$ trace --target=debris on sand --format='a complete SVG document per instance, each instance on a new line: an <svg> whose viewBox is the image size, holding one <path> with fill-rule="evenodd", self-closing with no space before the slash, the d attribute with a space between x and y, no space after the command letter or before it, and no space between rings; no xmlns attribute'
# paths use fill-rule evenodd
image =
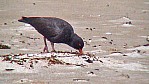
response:
<svg viewBox="0 0 149 84"><path fill-rule="evenodd" d="M85 66L90 63L93 63L94 61L98 61L96 57L91 54L88 53L80 56L78 52L70 52L59 51L55 52L46 53L30 54L14 54L2 55L0 56L1 60L0 61L5 63L6 61L8 65L9 64L16 66L16 65L22 67L24 67L28 69L38 69L40 67L47 67L48 69L48 66L59 64L60 65L70 65L81 66L81 67ZM13 67L7 67L6 65L5 71L13 71L17 69Z"/></svg>
<svg viewBox="0 0 149 84"><path fill-rule="evenodd" d="M0 44L0 49L10 49L12 48L7 45Z"/></svg>
<svg viewBox="0 0 149 84"><path fill-rule="evenodd" d="M44 67L45 68L49 68L50 66L57 65L67 65L79 67L83 67L92 66L92 64L97 64L101 67L106 67L119 70L124 70L141 71L148 71L145 66L139 63L125 63L125 61L123 60L117 60L109 57L116 56L121 56L125 55L128 57L142 57L142 55L141 54L136 52L132 53L113 52L110 54L104 56L108 56L108 58L102 57L104 58L100 58L94 54L93 55L89 53L81 55L78 54L78 52L70 52L58 51L56 52L44 53L26 54L12 54L4 55L0 56L1 67L0 70L6 71L9 72L24 72L24 71L28 73L35 73L39 70ZM74 79L75 82L79 82L83 80L81 79ZM90 76L94 76L93 72L91 72L87 74ZM125 76L128 78L130 77ZM6 66L8 65L9 67ZM100 69L95 69L98 70Z"/></svg>
<svg viewBox="0 0 149 84"><path fill-rule="evenodd" d="M97 76L93 71L89 71L88 73L87 71L88 76Z"/></svg>
<svg viewBox="0 0 149 84"><path fill-rule="evenodd" d="M31 80L24 78L26 79L21 79L17 81L15 82L17 83L22 84L26 83L24 84L30 84L30 83L34 81L32 80Z"/></svg>
<svg viewBox="0 0 149 84"><path fill-rule="evenodd" d="M131 77L127 74L121 74L120 76L127 78L129 78Z"/></svg>
<svg viewBox="0 0 149 84"><path fill-rule="evenodd" d="M75 82L88 82L89 80L90 79L86 79L76 78L72 80Z"/></svg>
<svg viewBox="0 0 149 84"><path fill-rule="evenodd" d="M64 64L66 63L53 57L52 56L49 60L49 63L47 64ZM68 64L67 62L66 64Z"/></svg>
<svg viewBox="0 0 149 84"><path fill-rule="evenodd" d="M135 25L132 25L132 20L130 18L126 17L123 17L115 20L111 20L108 22L112 22L116 24L123 24L120 26L125 27L131 27Z"/></svg>
<svg viewBox="0 0 149 84"><path fill-rule="evenodd" d="M7 68L4 70L8 71L12 71L16 69L12 68Z"/></svg>

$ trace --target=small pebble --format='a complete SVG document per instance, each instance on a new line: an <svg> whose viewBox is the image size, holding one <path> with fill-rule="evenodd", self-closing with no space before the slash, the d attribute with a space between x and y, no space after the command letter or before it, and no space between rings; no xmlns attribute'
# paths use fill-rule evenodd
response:
<svg viewBox="0 0 149 84"><path fill-rule="evenodd" d="M76 78L72 80L77 82L78 81L82 81L86 82L90 80L88 79L80 79Z"/></svg>
<svg viewBox="0 0 149 84"><path fill-rule="evenodd" d="M125 23L127 24L132 24L132 22L130 21L128 22Z"/></svg>
<svg viewBox="0 0 149 84"><path fill-rule="evenodd" d="M88 60L84 60L89 63L93 63L93 61L89 59Z"/></svg>
<svg viewBox="0 0 149 84"><path fill-rule="evenodd" d="M98 60L102 63L104 62L102 60Z"/></svg>
<svg viewBox="0 0 149 84"><path fill-rule="evenodd" d="M142 45L145 46L149 46L149 44L144 44L146 45Z"/></svg>
<svg viewBox="0 0 149 84"><path fill-rule="evenodd" d="M107 4L105 5L108 7L111 5Z"/></svg>
<svg viewBox="0 0 149 84"><path fill-rule="evenodd" d="M4 23L4 25L7 25L7 23Z"/></svg>
<svg viewBox="0 0 149 84"><path fill-rule="evenodd" d="M93 39L89 39L89 42L93 41L91 40Z"/></svg>
<svg viewBox="0 0 149 84"><path fill-rule="evenodd" d="M95 69L93 70L98 70L99 72L99 69Z"/></svg>
<svg viewBox="0 0 149 84"><path fill-rule="evenodd" d="M36 5L36 3L33 3L33 5Z"/></svg>
<svg viewBox="0 0 149 84"><path fill-rule="evenodd" d="M112 42L108 42L111 44L112 44Z"/></svg>
<svg viewBox="0 0 149 84"><path fill-rule="evenodd" d="M93 46L91 47L98 47L95 45Z"/></svg>
<svg viewBox="0 0 149 84"><path fill-rule="evenodd" d="M24 41L20 41L18 42L25 43L25 41Z"/></svg>
<svg viewBox="0 0 149 84"><path fill-rule="evenodd" d="M85 29L90 29L88 28L87 28Z"/></svg>
<svg viewBox="0 0 149 84"><path fill-rule="evenodd" d="M106 37L100 37L106 39L108 38Z"/></svg>
<svg viewBox="0 0 149 84"><path fill-rule="evenodd" d="M91 31L94 29L90 28Z"/></svg>
<svg viewBox="0 0 149 84"><path fill-rule="evenodd" d="M95 73L91 71L89 72L87 73L89 74L93 74Z"/></svg>
<svg viewBox="0 0 149 84"><path fill-rule="evenodd" d="M20 33L21 36L24 34Z"/></svg>
<svg viewBox="0 0 149 84"><path fill-rule="evenodd" d="M128 56L125 54L123 54L123 56Z"/></svg>
<svg viewBox="0 0 149 84"><path fill-rule="evenodd" d="M33 64L32 60L30 66L33 70L34 66L33 68Z"/></svg>
<svg viewBox="0 0 149 84"><path fill-rule="evenodd" d="M1 42L4 42L4 40L1 40Z"/></svg>

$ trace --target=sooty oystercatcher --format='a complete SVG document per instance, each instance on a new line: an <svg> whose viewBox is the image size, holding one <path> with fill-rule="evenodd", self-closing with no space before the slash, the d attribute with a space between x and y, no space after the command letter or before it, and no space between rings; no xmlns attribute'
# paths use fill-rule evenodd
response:
<svg viewBox="0 0 149 84"><path fill-rule="evenodd" d="M43 50L43 52L49 52L48 49L47 42L46 44L46 39L50 41L51 43L52 51L55 51L54 47L54 43L64 43L74 48L75 49L79 50L80 54L83 54L82 49L84 47L84 43L81 37L79 37L76 33L75 34L73 29L72 27L69 23L62 19L54 17L42 17L36 16L38 17L28 16L22 16L22 18L17 21L27 23L29 24L35 28L38 32L44 36L44 40L45 46Z"/></svg>

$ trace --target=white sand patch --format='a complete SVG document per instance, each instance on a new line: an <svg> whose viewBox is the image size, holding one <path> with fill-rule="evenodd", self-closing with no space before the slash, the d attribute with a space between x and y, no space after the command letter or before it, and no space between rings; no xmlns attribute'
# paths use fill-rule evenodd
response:
<svg viewBox="0 0 149 84"><path fill-rule="evenodd" d="M83 61L85 60L81 58L83 57L73 56L72 57L68 57L64 58L65 57L58 58L58 59L63 61L67 63L76 64L83 64L84 65L89 64L85 61Z"/></svg>
<svg viewBox="0 0 149 84"><path fill-rule="evenodd" d="M126 50L149 50L149 46L141 46L137 47L128 49Z"/></svg>
<svg viewBox="0 0 149 84"><path fill-rule="evenodd" d="M90 77L97 76L94 72L93 72L89 71L88 73L87 71L87 76L92 76Z"/></svg>
<svg viewBox="0 0 149 84"><path fill-rule="evenodd" d="M88 79L84 79L78 78L74 78L73 81L76 82L88 82L90 80Z"/></svg>
<svg viewBox="0 0 149 84"><path fill-rule="evenodd" d="M137 63L126 63L122 60L118 60L111 58L107 58L91 57L86 55L78 56L76 54L66 53L37 53L33 54L25 54L11 55L6 59L8 59L9 57L10 61L2 61L2 59L0 59L0 72L3 73L35 73L39 72L40 69L47 68L53 65L48 63L60 62L65 63L61 65L65 65L67 69L78 69L84 66L86 66L90 64L90 63L94 64L98 64L101 67L106 67L119 70L124 70L141 71L148 71L144 65ZM135 57L140 57L141 55L134 52L135 53L127 53L128 56ZM114 54L109 54L112 56L117 55L115 56L123 55L120 53L112 53ZM96 76L95 74L91 73L89 73L88 76ZM76 80L74 81L80 82L83 80ZM57 73L59 75L64 73ZM96 50L96 54L98 52L100 52ZM68 68L67 65L64 64L68 64L69 66ZM52 61L49 60L51 59ZM54 60L53 58L54 56Z"/></svg>
<svg viewBox="0 0 149 84"><path fill-rule="evenodd" d="M148 38L148 36L147 36L139 36L137 37Z"/></svg>
<svg viewBox="0 0 149 84"><path fill-rule="evenodd" d="M19 84L17 83L21 84L25 84L24 83L26 84L29 83L29 84L34 81L32 80L30 80L26 78L22 79L21 79L17 81L15 81L13 82Z"/></svg>
<svg viewBox="0 0 149 84"><path fill-rule="evenodd" d="M6 62L4 61L0 61L1 62L0 65L0 73L36 73L37 71L38 70L30 69L29 69L25 67L23 67L15 63ZM10 70L12 71L7 71Z"/></svg>
<svg viewBox="0 0 149 84"><path fill-rule="evenodd" d="M19 39L15 39L13 40L11 41L13 42L19 42Z"/></svg>
<svg viewBox="0 0 149 84"><path fill-rule="evenodd" d="M8 11L6 10L0 10L1 11Z"/></svg>
<svg viewBox="0 0 149 84"><path fill-rule="evenodd" d="M26 51L29 51L31 49L24 48L22 48L18 50Z"/></svg>
<svg viewBox="0 0 149 84"><path fill-rule="evenodd" d="M95 38L100 38L102 36L92 36Z"/></svg>
<svg viewBox="0 0 149 84"><path fill-rule="evenodd" d="M122 18L115 20L111 20L108 22L113 22L118 24L119 23L123 23L132 21L132 20L126 17L122 17Z"/></svg>
<svg viewBox="0 0 149 84"><path fill-rule="evenodd" d="M25 27L31 27L31 25L29 24L24 24Z"/></svg>
<svg viewBox="0 0 149 84"><path fill-rule="evenodd" d="M117 53L113 53L105 56L122 56L123 54L118 52Z"/></svg>
<svg viewBox="0 0 149 84"><path fill-rule="evenodd" d="M70 75L77 74L75 72L71 72L63 73L59 73L55 72L57 73L53 73L53 75Z"/></svg>
<svg viewBox="0 0 149 84"><path fill-rule="evenodd" d="M108 52L101 49L96 49L98 50L93 50L89 52L94 53L101 53Z"/></svg>
<svg viewBox="0 0 149 84"><path fill-rule="evenodd" d="M113 65L115 68L120 69L128 70L137 71L149 71L149 70L144 69L146 68L146 67L138 63L129 63L127 64L121 64Z"/></svg>
<svg viewBox="0 0 149 84"><path fill-rule="evenodd" d="M133 52L129 53L120 53L118 52L107 55L104 56L122 56L133 57L137 58L135 57L141 58L147 55L139 53L136 51Z"/></svg>
<svg viewBox="0 0 149 84"><path fill-rule="evenodd" d="M149 10L142 10L143 13L149 12Z"/></svg>
<svg viewBox="0 0 149 84"><path fill-rule="evenodd" d="M125 62L121 60L117 60L110 58L101 58L100 61L101 59L103 63L101 65L102 67L106 67L119 70L126 70L137 71L149 71L149 70L147 70L147 67L141 64L137 63L125 63Z"/></svg>
<svg viewBox="0 0 149 84"><path fill-rule="evenodd" d="M6 43L2 45L11 46L11 44L10 44Z"/></svg>
<svg viewBox="0 0 149 84"><path fill-rule="evenodd" d="M20 27L16 29L18 30L30 30L35 31L35 28L33 27L29 24L24 24L24 26L20 26Z"/></svg>
<svg viewBox="0 0 149 84"><path fill-rule="evenodd" d="M125 27L131 27L135 25L130 24L123 24L120 26Z"/></svg>
<svg viewBox="0 0 149 84"><path fill-rule="evenodd" d="M133 53L126 53L125 55L129 57L145 57L139 53L135 52L131 52Z"/></svg>
<svg viewBox="0 0 149 84"><path fill-rule="evenodd" d="M92 41L92 42L96 42L103 41L101 42L106 41L108 40L106 39L100 38Z"/></svg>
<svg viewBox="0 0 149 84"><path fill-rule="evenodd" d="M143 3L149 5L149 2L145 2Z"/></svg>
<svg viewBox="0 0 149 84"><path fill-rule="evenodd" d="M107 32L104 34L111 35L113 34L111 32Z"/></svg>

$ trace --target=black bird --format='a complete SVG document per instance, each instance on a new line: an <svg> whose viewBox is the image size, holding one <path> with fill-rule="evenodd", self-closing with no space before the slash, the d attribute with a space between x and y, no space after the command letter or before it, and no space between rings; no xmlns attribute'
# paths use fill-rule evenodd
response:
<svg viewBox="0 0 149 84"><path fill-rule="evenodd" d="M67 44L75 49L79 50L80 54L83 54L82 50L84 46L84 43L81 37L79 37L76 33L75 34L73 29L72 27L69 23L62 19L54 17L42 17L36 16L38 17L33 16L35 17L29 16L22 16L22 18L17 21L27 23L29 24L35 28L38 32L44 36L44 40L45 46L43 50L43 52L49 52L48 49L47 42L46 44L46 39L47 39L51 42L52 50L53 51L55 51L54 47L54 43L63 43Z"/></svg>

